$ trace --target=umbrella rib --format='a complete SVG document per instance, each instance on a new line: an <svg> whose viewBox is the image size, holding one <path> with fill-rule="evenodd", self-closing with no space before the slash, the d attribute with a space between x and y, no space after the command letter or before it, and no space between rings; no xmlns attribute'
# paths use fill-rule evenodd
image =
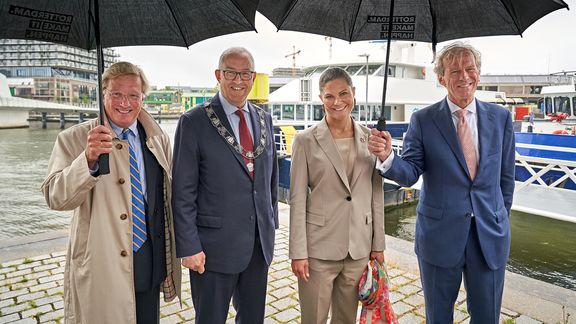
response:
<svg viewBox="0 0 576 324"><path fill-rule="evenodd" d="M511 9L506 5L505 1L499 0L499 2L503 5L511 19L512 19L519 35L522 37L522 31L516 16L512 14Z"/></svg>
<svg viewBox="0 0 576 324"><path fill-rule="evenodd" d="M432 62L434 62L436 57L436 46L438 41L437 38L437 21L435 11L433 7L432 0L428 0L429 4L431 20L432 20L432 33L431 37L433 54L433 58Z"/></svg>
<svg viewBox="0 0 576 324"><path fill-rule="evenodd" d="M359 2L358 0L358 5L353 16L352 29L351 27L350 33L348 39L349 42L351 42L354 34L356 23L360 9L361 6L363 1L361 0Z"/></svg>
<svg viewBox="0 0 576 324"><path fill-rule="evenodd" d="M163 1L165 2L170 12L173 19L173 20L177 26L178 29L183 40L184 44L185 47L188 48L189 44L188 44L185 36L177 18L176 18L172 7L168 0Z"/></svg>
<svg viewBox="0 0 576 324"><path fill-rule="evenodd" d="M230 0L232 3L241 14L245 17L247 22L249 23L253 30L257 32L257 31L254 24L247 18L246 14L241 8L236 1L237 0Z"/></svg>
<svg viewBox="0 0 576 324"><path fill-rule="evenodd" d="M287 10L278 27L278 32L282 27L287 18L293 10L298 2L299 2L299 0L295 0L294 2L293 0L290 6L289 10Z"/></svg>

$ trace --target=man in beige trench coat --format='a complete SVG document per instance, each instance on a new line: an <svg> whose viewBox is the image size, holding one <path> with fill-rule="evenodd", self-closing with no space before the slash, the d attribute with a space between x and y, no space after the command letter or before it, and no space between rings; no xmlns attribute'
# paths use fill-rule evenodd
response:
<svg viewBox="0 0 576 324"><path fill-rule="evenodd" d="M171 204L171 148L168 136L142 107L144 96L149 86L141 69L129 62L118 62L109 67L103 75L103 91L107 125L99 125L96 119L63 130L57 138L48 167L48 176L41 187L49 208L57 210L73 210L64 279L64 310L66 323L159 323L159 290L164 292L164 300L169 301L180 295L181 267L175 255ZM110 175L99 175L98 156L109 152L110 162ZM139 175L130 170L130 165L138 168ZM133 187L139 188L140 194L135 193Z"/></svg>

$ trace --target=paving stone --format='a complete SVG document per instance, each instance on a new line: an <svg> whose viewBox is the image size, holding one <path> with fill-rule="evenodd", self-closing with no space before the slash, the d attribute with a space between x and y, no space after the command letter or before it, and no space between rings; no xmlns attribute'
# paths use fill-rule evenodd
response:
<svg viewBox="0 0 576 324"><path fill-rule="evenodd" d="M458 322L458 323L463 321L469 317L469 314L466 312L461 311L459 310L455 310L454 313L454 322Z"/></svg>
<svg viewBox="0 0 576 324"><path fill-rule="evenodd" d="M60 252L55 252L51 253L51 256L54 258L61 257L65 257L66 255L66 251L62 251Z"/></svg>
<svg viewBox="0 0 576 324"><path fill-rule="evenodd" d="M52 257L48 259L42 261L44 265L45 264L60 264L61 262L65 262L66 259L65 256L61 256L59 257Z"/></svg>
<svg viewBox="0 0 576 324"><path fill-rule="evenodd" d="M38 285L38 281L36 280L27 280L23 278L22 279L20 282L18 282L11 285L10 286L10 290L20 290L18 289L26 288L31 289L31 287Z"/></svg>
<svg viewBox="0 0 576 324"><path fill-rule="evenodd" d="M40 323L52 321L56 320L60 320L64 317L64 313L63 309L59 309L51 312L46 313L42 315L41 315L39 319Z"/></svg>
<svg viewBox="0 0 576 324"><path fill-rule="evenodd" d="M14 298L7 298L9 299L4 299L0 300L0 310L4 307L14 305L15 303L15 302Z"/></svg>
<svg viewBox="0 0 576 324"><path fill-rule="evenodd" d="M269 305L266 305L265 308L265 317L268 317L275 314L279 312L277 309Z"/></svg>
<svg viewBox="0 0 576 324"><path fill-rule="evenodd" d="M185 309L180 312L179 313L180 317L186 322L190 322L195 319L195 312L193 308L189 307L190 308Z"/></svg>
<svg viewBox="0 0 576 324"><path fill-rule="evenodd" d="M410 312L414 309L414 307L401 301L394 304L393 305L394 313L395 311L396 315L401 315Z"/></svg>
<svg viewBox="0 0 576 324"><path fill-rule="evenodd" d="M1 298L4 299L12 298L15 297L26 294L29 292L27 288L23 288L21 289L15 290L7 292L2 294Z"/></svg>
<svg viewBox="0 0 576 324"><path fill-rule="evenodd" d="M458 304L459 304L465 301L467 296L467 295L465 291L460 290L457 297L456 302Z"/></svg>
<svg viewBox="0 0 576 324"><path fill-rule="evenodd" d="M7 314L17 313L26 310L30 309L32 307L28 304L30 303L21 303L23 304L18 304L7 307L2 308L1 310L3 315L9 315Z"/></svg>
<svg viewBox="0 0 576 324"><path fill-rule="evenodd" d="M24 259L17 259L19 260L14 260L2 263L2 268L11 267L19 265L24 263Z"/></svg>
<svg viewBox="0 0 576 324"><path fill-rule="evenodd" d="M57 282L51 281L52 282L43 283L29 288L30 291L33 292L45 290L47 290L51 288L54 288L59 286Z"/></svg>
<svg viewBox="0 0 576 324"><path fill-rule="evenodd" d="M415 294L419 291L420 291L420 288L411 284L407 284L407 285L402 286L397 289L397 292L401 293L407 296Z"/></svg>
<svg viewBox="0 0 576 324"><path fill-rule="evenodd" d="M510 310L506 308L501 308L501 314L503 314L507 315L511 317L518 317L520 314L514 311Z"/></svg>
<svg viewBox="0 0 576 324"><path fill-rule="evenodd" d="M52 296L43 297L38 299L37 299L34 301L36 305L40 306L46 304L52 304L60 302L63 302L63 298L62 296L54 295ZM59 309L55 307L53 307L56 309Z"/></svg>
<svg viewBox="0 0 576 324"><path fill-rule="evenodd" d="M62 300L55 302L52 304L54 309L58 310L59 309L63 309L63 300Z"/></svg>
<svg viewBox="0 0 576 324"><path fill-rule="evenodd" d="M17 265L13 265L15 266L5 267L0 268L0 274L5 274L13 272L17 270Z"/></svg>
<svg viewBox="0 0 576 324"><path fill-rule="evenodd" d="M300 317L300 312L294 308L290 308L280 312L274 315L273 318L283 323L296 322L294 321Z"/></svg>
<svg viewBox="0 0 576 324"><path fill-rule="evenodd" d="M12 314L4 316L0 316L0 323L6 323L15 321L20 319L20 318L19 314L15 313Z"/></svg>
<svg viewBox="0 0 576 324"><path fill-rule="evenodd" d="M280 299L271 303L271 307L272 306L280 311L286 310L286 309L295 307L299 304L297 300L293 298L289 297L285 297L287 298Z"/></svg>
<svg viewBox="0 0 576 324"><path fill-rule="evenodd" d="M44 314L53 311L53 309L51 305L45 305L34 308L32 308L22 312L21 313L22 318L26 318L33 317L40 314Z"/></svg>
<svg viewBox="0 0 576 324"><path fill-rule="evenodd" d="M420 306L425 304L425 300L423 296L416 294L414 294L404 299L403 301L413 306Z"/></svg>
<svg viewBox="0 0 576 324"><path fill-rule="evenodd" d="M412 313L408 313L398 318L398 323L401 324L408 324L425 323L425 322L424 318L418 316Z"/></svg>
<svg viewBox="0 0 576 324"><path fill-rule="evenodd" d="M51 275L49 271L44 271L40 272L36 272L32 273L26 275L25 278L30 280L33 279L38 279L43 277L47 277Z"/></svg>
<svg viewBox="0 0 576 324"><path fill-rule="evenodd" d="M395 286L402 286L411 282L411 280L403 276L398 276L392 279L391 278L391 283Z"/></svg>
<svg viewBox="0 0 576 324"><path fill-rule="evenodd" d="M46 264L39 266L33 268L32 270L35 272L40 272L53 269L59 267L58 264L50 263L51 264Z"/></svg>
<svg viewBox="0 0 576 324"><path fill-rule="evenodd" d="M18 304L24 302L41 298L45 296L45 292L43 291L39 291L41 292L32 293L21 295L16 298Z"/></svg>
<svg viewBox="0 0 576 324"><path fill-rule="evenodd" d="M160 309L160 313L165 316L166 316L177 313L182 310L179 303L173 303L175 304L170 304Z"/></svg>
<svg viewBox="0 0 576 324"><path fill-rule="evenodd" d="M275 288L278 288L288 286L294 284L298 285L297 284L297 282L298 281L287 278L283 278L281 279L275 280L268 283L271 286Z"/></svg>
<svg viewBox="0 0 576 324"><path fill-rule="evenodd" d="M59 274L63 274L65 271L65 267L62 265L57 268L50 270L50 273L53 275Z"/></svg>
<svg viewBox="0 0 576 324"><path fill-rule="evenodd" d="M178 323L182 323L184 322L182 318L178 315L176 314L172 314L174 315L169 315L171 316L161 318L160 323L167 324Z"/></svg>
<svg viewBox="0 0 576 324"><path fill-rule="evenodd" d="M33 261L37 261L41 260L50 259L52 256L48 254L43 255L35 256L27 258L28 260Z"/></svg>
<svg viewBox="0 0 576 324"><path fill-rule="evenodd" d="M403 274L404 274L404 272L397 268L393 268L391 269L387 269L387 272L390 278L394 278Z"/></svg>
<svg viewBox="0 0 576 324"><path fill-rule="evenodd" d="M6 278L22 277L33 272L32 269L21 269L23 270L18 270L13 272L7 273L6 274Z"/></svg>
<svg viewBox="0 0 576 324"><path fill-rule="evenodd" d="M24 263L16 266L16 267L18 270L29 269L37 266L41 266L42 265L42 261L33 261L35 262Z"/></svg>
<svg viewBox="0 0 576 324"><path fill-rule="evenodd" d="M279 299L289 296L294 295L295 291L296 292L293 288L289 287L284 287L282 288L273 290L268 293Z"/></svg>
<svg viewBox="0 0 576 324"><path fill-rule="evenodd" d="M389 298L391 302L391 303L395 303L405 298L406 297L402 294L394 291L390 291L392 292L389 292Z"/></svg>
<svg viewBox="0 0 576 324"><path fill-rule="evenodd" d="M540 324L543 322L534 319L525 315L520 315L519 317L515 319L515 324Z"/></svg>
<svg viewBox="0 0 576 324"><path fill-rule="evenodd" d="M37 322L37 320L33 318L26 318L13 322L9 323L11 324L36 324Z"/></svg>
<svg viewBox="0 0 576 324"><path fill-rule="evenodd" d="M38 278L38 280L40 283L57 282L62 282L64 279L64 274L62 273L58 274L49 275L44 277Z"/></svg>
<svg viewBox="0 0 576 324"><path fill-rule="evenodd" d="M47 295L63 295L63 286L57 286L59 287L51 288L46 291Z"/></svg>

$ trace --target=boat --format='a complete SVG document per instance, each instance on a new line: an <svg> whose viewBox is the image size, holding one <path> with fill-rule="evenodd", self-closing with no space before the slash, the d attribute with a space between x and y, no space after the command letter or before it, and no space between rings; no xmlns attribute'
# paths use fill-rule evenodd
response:
<svg viewBox="0 0 576 324"><path fill-rule="evenodd" d="M530 115L524 117L520 132L526 132L535 133L572 135L576 134L576 86L572 78L572 84L551 86L542 87L541 93L543 98L538 101L538 109Z"/></svg>

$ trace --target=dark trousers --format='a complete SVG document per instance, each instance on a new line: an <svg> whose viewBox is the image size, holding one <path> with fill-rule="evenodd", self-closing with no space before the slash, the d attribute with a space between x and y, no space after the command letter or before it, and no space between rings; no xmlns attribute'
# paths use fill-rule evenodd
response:
<svg viewBox="0 0 576 324"><path fill-rule="evenodd" d="M160 305L160 285L152 288L151 290L143 292L135 292L136 300L136 310L137 324L158 324L160 312L159 313Z"/></svg>
<svg viewBox="0 0 576 324"><path fill-rule="evenodd" d="M190 279L192 294L192 298L196 315L195 322L201 324L225 324L228 314L229 305L231 298L236 312L236 323L243 324L256 324L264 322L268 267L263 255L260 241L256 238L252 257L246 269L240 273L234 274L227 274L210 271L199 274L194 271L190 271Z"/></svg>
<svg viewBox="0 0 576 324"><path fill-rule="evenodd" d="M464 255L461 261L454 268L444 268L436 266L419 259L419 265L425 300L426 316L426 323L444 324L453 323L453 316L454 308L463 276L467 297L467 305L471 324L498 324L503 292L505 272L505 266L495 270L490 269L486 263L480 247L475 221L473 218Z"/></svg>

